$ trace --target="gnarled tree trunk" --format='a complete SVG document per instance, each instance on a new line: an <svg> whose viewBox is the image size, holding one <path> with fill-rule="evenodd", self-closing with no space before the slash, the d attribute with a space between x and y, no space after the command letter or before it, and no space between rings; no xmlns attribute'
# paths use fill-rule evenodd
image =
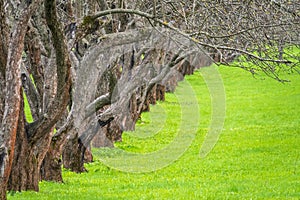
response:
<svg viewBox="0 0 300 200"><path fill-rule="evenodd" d="M32 143L30 137L29 139L26 131L23 126L19 126L16 143L14 160L13 162L13 166L10 177L9 181L8 190L17 191L27 190L31 190L38 191L39 189L38 184L40 180L40 167L47 151L50 143L51 138L51 134L46 134L45 136L35 143ZM23 125L21 124L24 123L24 119L19 121L19 125Z"/></svg>
<svg viewBox="0 0 300 200"><path fill-rule="evenodd" d="M40 180L40 167L48 149L51 141L53 129L58 120L62 117L69 102L69 93L71 85L71 64L67 47L61 26L56 13L56 1L44 0L45 12L47 16L46 20L51 36L51 41L56 56L49 56L50 63L47 68L55 72L56 74L54 79L45 79L44 83L45 85L43 106L41 110L42 114L35 116L39 118L34 120L34 122L28 124L24 124L19 127L17 135L18 139L16 145L16 150L14 156L14 167L10 176L9 185L9 189L17 191L24 190L32 190L39 191L38 184ZM26 32L28 22L24 24ZM50 80L55 80L50 83L46 82ZM20 43L24 44L24 40Z"/></svg>
<svg viewBox="0 0 300 200"><path fill-rule="evenodd" d="M9 30L6 21L4 5L4 1L0 0L0 116L1 124L3 118L5 106L5 92L4 92L6 85L5 75L6 71L8 44L9 40L8 36L9 34ZM0 166L1 170L0 177L0 199L6 199L7 176L9 176L11 165L9 161L10 156L5 153L7 152L6 148L11 148L11 146L6 147L10 142L10 144L14 144L14 140L12 141L4 141L1 137L0 142ZM8 133L4 133L0 132L0 136L4 138L5 134L10 134ZM1 126L0 126L1 129L3 127Z"/></svg>
<svg viewBox="0 0 300 200"><path fill-rule="evenodd" d="M74 172L79 173L85 172L86 170L84 167L84 156L86 148L82 141L78 136L78 134L75 134L74 137L70 138L64 147L63 153L62 156L63 160L63 164L64 168L69 169Z"/></svg>
<svg viewBox="0 0 300 200"><path fill-rule="evenodd" d="M43 161L41 168L41 178L42 180L58 182L63 182L62 173L62 159L61 157L64 146L67 140L68 133L71 135L70 131L75 131L73 130L72 129L72 122L73 122L69 117L66 123L65 123L63 127L61 127L57 133L52 137L50 146Z"/></svg>
<svg viewBox="0 0 300 200"><path fill-rule="evenodd" d="M1 60L0 66L2 75L0 78L5 77L5 91L6 93L4 98L2 95L1 99L5 99L4 113L0 129L0 195L1 199L6 199L6 194L7 184L11 170L15 146L17 130L19 130L23 127L18 127L19 122L19 113L22 112L21 107L22 102L21 101L21 76L20 63L24 44L24 40L27 28L26 28L29 20L32 14L40 2L40 0L32 1L32 4L25 8L22 13L17 24L11 34L9 44L7 35L9 31L8 27L5 22L6 18L5 15L4 2L0 0L1 30L1 40L2 45L1 52L5 54L0 56ZM1 81L2 84L3 79Z"/></svg>

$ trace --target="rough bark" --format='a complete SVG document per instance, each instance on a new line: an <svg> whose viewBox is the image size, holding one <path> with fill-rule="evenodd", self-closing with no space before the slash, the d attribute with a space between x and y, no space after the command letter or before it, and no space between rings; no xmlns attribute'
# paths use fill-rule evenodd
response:
<svg viewBox="0 0 300 200"><path fill-rule="evenodd" d="M86 148L85 146L78 136L78 134L75 134L74 137L73 137L69 139L64 147L64 150L62 156L63 160L63 164L64 168L69 169L74 172L79 173L86 172L86 170L84 167L84 155Z"/></svg>
<svg viewBox="0 0 300 200"><path fill-rule="evenodd" d="M101 127L106 126L106 125L105 121L101 126L97 121L94 120L90 120L92 121L85 121L79 129L75 128L77 127L72 127L71 131L74 131L74 133L68 134L68 138L66 143L64 144L63 153L62 151L63 164L64 168L65 168L77 173L81 173L86 171L84 164L86 162L91 162L92 160L92 156L90 150L90 145L91 141L94 137L101 129Z"/></svg>
<svg viewBox="0 0 300 200"><path fill-rule="evenodd" d="M0 0L0 120L2 121L4 113L5 99L5 91L4 93L6 83L5 81L5 77L7 58L8 44L9 36L8 38L9 32L8 34L9 30L8 27L6 23L6 19L4 7L4 1L2 0ZM3 192L0 193L1 195ZM1 184L2 186L2 181ZM1 198L2 194L0 197Z"/></svg>
<svg viewBox="0 0 300 200"><path fill-rule="evenodd" d="M5 72L7 60L7 54L8 48L7 50L8 45L9 35L9 31L8 27L6 23L6 19L4 7L4 0L0 0L0 73L2 74L0 74L2 78L5 78ZM1 112L5 109L0 109L0 113ZM1 93L3 91L2 87L1 89ZM2 120L2 115L0 115L0 116ZM1 96L3 96L2 94Z"/></svg>
<svg viewBox="0 0 300 200"><path fill-rule="evenodd" d="M107 10L108 8L107 1L105 0L96 0L100 9L100 10L104 11L102 10Z"/></svg>
<svg viewBox="0 0 300 200"><path fill-rule="evenodd" d="M106 138L110 140L112 143L117 141L121 141L122 139L122 133L123 133L122 129L121 129L119 124L115 121L110 122L107 126L106 131L105 129L106 133Z"/></svg>
<svg viewBox="0 0 300 200"><path fill-rule="evenodd" d="M92 147L98 148L105 147L113 147L113 142L109 139L108 139L106 135L106 130L108 129L103 129L97 134L96 134L92 141Z"/></svg>
<svg viewBox="0 0 300 200"><path fill-rule="evenodd" d="M165 101L165 94L166 90L164 85L158 84L157 83L156 94L156 99L159 101Z"/></svg>
<svg viewBox="0 0 300 200"><path fill-rule="evenodd" d="M25 122L24 121L24 113L23 115L24 108L23 104L24 104L22 93L22 91L20 91L20 110L19 115L22 115L18 117L18 119L17 124L18 122L17 128L17 132L15 133L19 133L23 134L25 133L24 126ZM18 147L16 144L14 147L13 153L16 154L15 152L17 151ZM16 138L14 139L18 140L19 139L18 135L20 134L16 134ZM12 171L16 168L12 168L10 174ZM8 188L6 189L9 189L9 185ZM14 164L14 162L11 163ZM9 180L8 181L9 183Z"/></svg>
<svg viewBox="0 0 300 200"><path fill-rule="evenodd" d="M61 166L62 166L62 161L60 157L61 156L57 156L57 150L55 147L55 146L50 145L50 146L45 157L44 156L43 162L41 166L40 171L41 180L59 182L63 182Z"/></svg>
<svg viewBox="0 0 300 200"><path fill-rule="evenodd" d="M88 145L86 148L85 152L84 153L84 163L89 163L93 162L93 157L91 149L91 145Z"/></svg>
<svg viewBox="0 0 300 200"><path fill-rule="evenodd" d="M106 131L108 126L106 126L112 119L102 122L94 119L92 114L102 109L107 105L111 103L111 96L115 86L116 82L116 77L115 72L113 72L106 70L99 79L100 80L95 80L95 84L98 84L95 92L98 97L94 101L90 102L85 102L81 100L78 96L86 95L86 86L76 86L76 94L77 96L74 100L73 104L74 108L74 113L71 115L76 119L74 120L80 121L80 127L76 127L73 123L73 125L70 132L63 137L68 137L67 141L64 147L64 151L62 152L63 158L63 164L65 168L69 169L74 172L79 173L86 171L84 167L84 162L92 162L92 156L90 150L90 143L97 133ZM75 135L80 137L76 139ZM80 119L81 116L84 119Z"/></svg>
<svg viewBox="0 0 300 200"><path fill-rule="evenodd" d="M57 137L53 137L49 148L44 158L41 166L40 171L41 180L52 181L59 182L63 182L61 167L62 165L61 153L63 145L59 142Z"/></svg>
<svg viewBox="0 0 300 200"><path fill-rule="evenodd" d="M42 109L42 105L41 97L43 96L44 80L44 67L41 60L42 56L40 55L42 54L41 49L41 41L39 40L38 31L31 25L28 31L27 32L25 39L25 48L26 48L30 64L26 65L27 70L23 72L26 77L26 84L22 83L26 89L27 90L25 90L30 107L33 119L36 120L41 117ZM31 80L30 75L32 75L34 79L34 85Z"/></svg>
<svg viewBox="0 0 300 200"><path fill-rule="evenodd" d="M52 137L50 146L43 161L41 168L41 180L60 182L63 182L62 173L62 157L61 159L63 149L65 144L66 143L68 134L72 135L71 131L75 131L73 130L72 129L73 121L72 116L72 112L71 110L69 117L63 127L61 127L57 133Z"/></svg>
<svg viewBox="0 0 300 200"><path fill-rule="evenodd" d="M8 190L15 191L29 190L33 190L37 191L39 190L38 185L40 178L39 170L43 159L48 148L51 137L51 134L46 134L44 138L35 145L30 142L30 138L28 138L27 133L25 129L25 121L24 112L20 113L18 128L17 136L14 155L13 166L10 177L8 186ZM21 110L23 112L23 105Z"/></svg>
<svg viewBox="0 0 300 200"><path fill-rule="evenodd" d="M21 78L20 63L23 49L24 45L24 38L26 33L27 27L28 22L33 12L36 8L40 1L35 1L25 9L20 17L20 19L14 29L8 45L6 69L5 79L6 77L5 96L5 102L4 115L2 121L0 136L0 181L1 185L0 190L0 195L2 199L6 199L6 190L13 159L16 136L18 126L21 101ZM1 15L5 11L1 8L0 8ZM1 7L4 5L1 1ZM4 21L7 18L3 18Z"/></svg>
<svg viewBox="0 0 300 200"><path fill-rule="evenodd" d="M55 80L57 81L52 88L55 88L55 93L44 91L44 96L52 101L43 101L43 114L36 120L32 123L26 125L26 134L18 133L20 140L18 140L18 151L15 155L14 162L18 170L14 170L11 174L10 185L9 189L14 190L33 190L38 191L38 185L40 178L40 167L50 145L53 129L55 125L64 113L69 101L69 93L71 85L71 72L70 74L71 63L69 57L68 49L66 44L61 26L56 14L56 2L54 1L46 0L44 5L46 16L47 16L46 21L50 31L51 39L55 52L55 56L50 56L50 61L48 67L56 66L56 70L52 70L57 73ZM49 84L44 86L50 88ZM50 62L54 59L55 63Z"/></svg>

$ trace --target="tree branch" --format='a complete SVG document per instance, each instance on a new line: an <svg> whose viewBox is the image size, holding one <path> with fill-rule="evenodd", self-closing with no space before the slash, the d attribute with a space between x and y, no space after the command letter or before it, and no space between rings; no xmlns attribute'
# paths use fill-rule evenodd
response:
<svg viewBox="0 0 300 200"><path fill-rule="evenodd" d="M55 51L56 57L57 89L55 97L52 103L47 110L40 119L36 121L29 126L28 133L32 143L36 142L46 134L49 134L56 123L64 113L67 106L69 102L70 93L69 92L71 85L71 62L69 56L68 48L66 43L64 34L62 30L62 26L57 16L56 9L56 1L50 0L45 0L44 5L46 20L48 26L51 32L51 37Z"/></svg>
<svg viewBox="0 0 300 200"><path fill-rule="evenodd" d="M137 10L127 9L111 9L113 10L108 10L99 12L94 15L90 16L87 16L94 20L100 17L112 14L122 13L126 13L138 15L147 18L148 20L152 20L165 27L176 32L199 45L213 49L231 50L234 51L238 52L242 54L247 55L260 61L267 62L279 63L283 63L287 64L292 62L287 60L267 59L261 57L242 49L225 46L217 45L210 44L202 42L192 37L188 34L184 32L169 24L168 23L156 18L152 15L148 13L142 12Z"/></svg>

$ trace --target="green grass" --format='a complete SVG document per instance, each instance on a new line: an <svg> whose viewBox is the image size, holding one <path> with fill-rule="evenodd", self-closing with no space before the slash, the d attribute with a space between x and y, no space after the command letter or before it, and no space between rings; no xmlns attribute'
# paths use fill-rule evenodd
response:
<svg viewBox="0 0 300 200"><path fill-rule="evenodd" d="M201 74L209 69L202 69L186 79L192 86L199 104L200 120L199 126L191 145L181 157L166 167L149 173L134 173L122 172L106 166L100 161L100 157L96 157L96 162L86 165L89 173L77 174L67 171L63 173L65 183L61 184L45 182L40 183L40 193L26 192L10 194L8 199L131 199L269 199L300 199L300 193L300 78L299 74L285 74L292 82L283 84L263 76L254 78L248 72L235 68L220 67L218 69L223 79L226 92L226 115L224 127L218 142L213 150L204 158L200 158L199 151L209 127L211 120L211 102L209 92ZM175 94L167 94L165 102L159 102L157 106L152 107L150 113L144 113L138 125L136 132L123 134L123 142L115 144L119 149L138 154L156 152L168 146L180 134L178 130L180 126L182 112L180 105L180 94L186 91L187 84L180 84ZM96 156L113 157L121 150L94 150ZM191 121L196 116L190 116ZM193 131L188 129L186 134Z"/></svg>

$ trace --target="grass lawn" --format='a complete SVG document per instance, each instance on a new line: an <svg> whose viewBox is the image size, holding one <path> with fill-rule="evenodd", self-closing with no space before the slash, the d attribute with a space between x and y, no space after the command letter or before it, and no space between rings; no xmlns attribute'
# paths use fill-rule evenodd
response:
<svg viewBox="0 0 300 200"><path fill-rule="evenodd" d="M181 103L180 94L187 90L188 85L191 85L196 95L200 114L200 122L197 129L186 129L186 134L191 136L191 143L181 157L164 167L152 172L132 173L119 171L103 164L100 159L106 156L112 156L120 150L94 150L96 161L86 165L89 173L77 174L67 171L63 173L65 183L61 184L45 182L40 183L40 192L26 192L9 194L8 199L12 200L19 199L89 199L229 199L300 199L300 74L284 74L292 82L283 84L262 76L253 78L251 74L240 69L234 68L218 67L223 80L226 94L226 116L223 130L215 147L204 159L198 155L211 121L211 103L209 91L201 74L209 69L203 68L192 76L186 77L187 82L179 84L175 94L166 94L166 101L152 107L151 113L144 113L136 131L131 133L124 133L122 143L116 143L119 149L138 154L150 152L158 152L176 139L181 125L183 109L190 107ZM180 147L168 150L170 155L177 151ZM191 121L198 119L193 115L187 119ZM140 164L146 167L147 163L144 159ZM191 101L187 97L186 102Z"/></svg>

